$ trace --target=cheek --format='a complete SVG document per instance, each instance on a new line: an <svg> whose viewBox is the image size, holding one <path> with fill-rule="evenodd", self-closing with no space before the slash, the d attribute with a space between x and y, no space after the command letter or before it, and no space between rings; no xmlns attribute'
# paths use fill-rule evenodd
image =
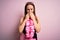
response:
<svg viewBox="0 0 60 40"><path fill-rule="evenodd" d="M27 14L29 11L30 10L27 10Z"/></svg>
<svg viewBox="0 0 60 40"><path fill-rule="evenodd" d="M35 10L31 10L32 14L34 11Z"/></svg>
<svg viewBox="0 0 60 40"><path fill-rule="evenodd" d="M33 13L33 10L32 11Z"/></svg>
<svg viewBox="0 0 60 40"><path fill-rule="evenodd" d="M32 7L31 12L34 12L34 9Z"/></svg>

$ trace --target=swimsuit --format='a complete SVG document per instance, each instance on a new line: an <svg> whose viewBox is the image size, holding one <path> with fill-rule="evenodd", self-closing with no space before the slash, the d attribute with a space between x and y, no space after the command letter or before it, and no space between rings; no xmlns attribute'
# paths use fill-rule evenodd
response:
<svg viewBox="0 0 60 40"><path fill-rule="evenodd" d="M23 32L25 36L25 40L37 40L37 36L36 31L34 28L34 24L32 19L30 17L29 20L26 21L25 26Z"/></svg>

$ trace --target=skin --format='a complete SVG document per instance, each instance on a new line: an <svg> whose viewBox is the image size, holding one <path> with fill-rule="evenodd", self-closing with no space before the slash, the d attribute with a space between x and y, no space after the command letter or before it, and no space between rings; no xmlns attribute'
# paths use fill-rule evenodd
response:
<svg viewBox="0 0 60 40"><path fill-rule="evenodd" d="M26 22L29 18L30 16L33 21L35 26L35 28L37 33L39 33L41 28L40 21L39 17L36 16L37 20L37 22L33 13L34 9L32 5L28 5L27 8L27 13L26 17L24 21L23 20L24 17L21 18L19 28L19 32L22 33Z"/></svg>

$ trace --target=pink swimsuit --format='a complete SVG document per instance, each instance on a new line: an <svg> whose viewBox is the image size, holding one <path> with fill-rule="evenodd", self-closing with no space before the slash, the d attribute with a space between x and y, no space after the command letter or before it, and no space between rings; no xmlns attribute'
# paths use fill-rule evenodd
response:
<svg viewBox="0 0 60 40"><path fill-rule="evenodd" d="M34 30L35 32L34 28L34 24L32 19L28 19L30 20L27 20L26 25L26 30L25 28L26 32L26 40L37 40L33 38L34 34Z"/></svg>

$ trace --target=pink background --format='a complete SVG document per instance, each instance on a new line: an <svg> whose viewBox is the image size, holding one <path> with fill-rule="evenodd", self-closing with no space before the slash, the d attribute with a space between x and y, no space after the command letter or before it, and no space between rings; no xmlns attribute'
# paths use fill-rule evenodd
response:
<svg viewBox="0 0 60 40"><path fill-rule="evenodd" d="M19 20L24 14L24 7L26 3L26 2L30 1L34 3L36 7L36 14L40 19L41 26L41 30L38 34L37 32L38 36L38 40L60 40L60 30L59 32L60 28L60 18L59 20L60 14L60 0L36 0L38 1L34 0L9 0L11 1L7 0L5 2L5 0L4 1L0 1L0 10L1 8L0 13L0 36L1 34L0 38L3 39L1 38L6 39L8 39L13 40L11 39L15 40L19 40L19 35L18 30Z"/></svg>

